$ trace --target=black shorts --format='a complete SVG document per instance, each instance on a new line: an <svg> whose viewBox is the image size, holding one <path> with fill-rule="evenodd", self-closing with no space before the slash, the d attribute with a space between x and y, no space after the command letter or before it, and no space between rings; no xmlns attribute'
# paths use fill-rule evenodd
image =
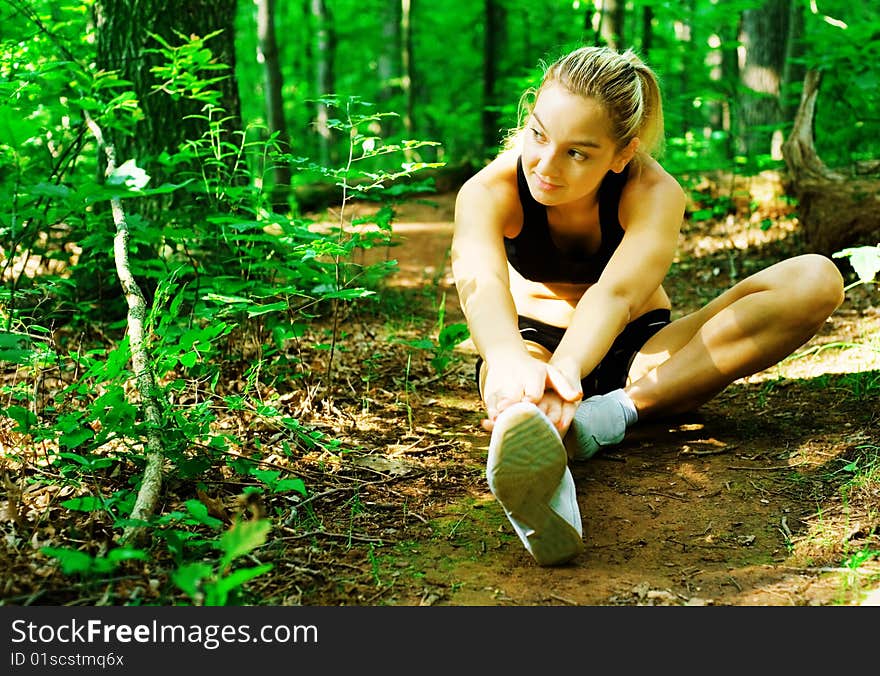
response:
<svg viewBox="0 0 880 676"><path fill-rule="evenodd" d="M590 374L582 379L583 399L598 394L603 394L625 386L630 367L635 356L644 344L656 333L671 322L671 312L667 309L656 309L648 312L629 323L617 337L606 355ZM523 339L542 345L551 353L555 351L562 339L566 329L546 324L523 316L518 316L519 329ZM479 390L479 375L483 358L478 358L475 367L476 382Z"/></svg>

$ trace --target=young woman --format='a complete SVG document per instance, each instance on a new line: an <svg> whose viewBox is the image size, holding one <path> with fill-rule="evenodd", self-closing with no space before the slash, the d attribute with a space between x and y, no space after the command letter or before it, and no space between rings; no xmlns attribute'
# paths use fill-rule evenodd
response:
<svg viewBox="0 0 880 676"><path fill-rule="evenodd" d="M734 381L774 365L810 339L843 300L843 281L835 265L826 257L808 254L782 261L743 280L694 313L671 321L670 300L662 284L673 260L686 203L682 187L654 158L664 139L661 96L656 75L634 52L584 46L560 58L547 69L523 127L512 136L505 150L463 185L457 199L451 260L460 302L478 352L477 381L487 414L482 426L490 433L487 481L527 550L543 566L571 561L583 549L581 519L568 460L589 458L601 448L621 442L628 427L647 418L683 412L701 405Z"/></svg>

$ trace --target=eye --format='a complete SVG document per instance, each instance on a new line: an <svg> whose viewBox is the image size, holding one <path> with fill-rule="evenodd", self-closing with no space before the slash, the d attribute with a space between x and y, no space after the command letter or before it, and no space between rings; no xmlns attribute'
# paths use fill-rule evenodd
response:
<svg viewBox="0 0 880 676"><path fill-rule="evenodd" d="M588 157L580 151L575 149L569 150L569 155L574 159L578 161L582 161L588 159Z"/></svg>
<svg viewBox="0 0 880 676"><path fill-rule="evenodd" d="M537 140L542 140L545 138L543 132L534 127L530 127L531 133L532 131L532 136Z"/></svg>

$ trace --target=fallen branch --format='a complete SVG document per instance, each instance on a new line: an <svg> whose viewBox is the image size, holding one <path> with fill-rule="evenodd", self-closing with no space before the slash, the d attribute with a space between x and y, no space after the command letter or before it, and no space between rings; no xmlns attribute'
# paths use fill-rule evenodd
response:
<svg viewBox="0 0 880 676"><path fill-rule="evenodd" d="M114 256L117 275L128 305L127 321L129 342L136 389L141 398L144 416L147 423L147 461L140 489L130 516L133 522L145 522L154 512L162 486L162 470L164 451L160 434L161 426L161 408L156 395L156 384L144 338L144 323L147 312L146 300L131 271L128 258L129 226L119 197L112 197L110 201L116 232L114 239ZM106 175L112 174L116 168L115 147L106 143L101 129L87 113L86 124L105 153L107 161ZM126 527L121 538L122 543L131 542L142 531L142 526L132 525Z"/></svg>

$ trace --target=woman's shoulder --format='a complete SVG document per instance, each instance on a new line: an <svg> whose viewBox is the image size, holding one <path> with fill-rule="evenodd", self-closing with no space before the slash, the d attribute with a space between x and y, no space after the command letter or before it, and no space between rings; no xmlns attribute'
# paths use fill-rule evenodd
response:
<svg viewBox="0 0 880 676"><path fill-rule="evenodd" d="M517 165L520 153L515 149L508 149L503 151L466 181L462 187L471 189L480 188L505 191L509 189L516 190L517 182Z"/></svg>
<svg viewBox="0 0 880 676"><path fill-rule="evenodd" d="M627 231L632 223L641 222L652 231L656 231L657 223L668 223L670 230L679 228L686 204L686 194L676 178L665 169L653 158L646 157L633 164L626 184L622 192L619 209L620 222Z"/></svg>
<svg viewBox="0 0 880 676"><path fill-rule="evenodd" d="M626 186L628 192L641 193L645 191L654 191L667 192L671 195L678 195L684 193L677 179L671 174L655 159L649 156L643 156L636 162L631 163L629 175Z"/></svg>
<svg viewBox="0 0 880 676"><path fill-rule="evenodd" d="M506 215L520 207L517 181L517 167L519 152L515 148L503 151L471 177L462 185L457 197L457 206L466 208L472 204L484 211L490 210Z"/></svg>

